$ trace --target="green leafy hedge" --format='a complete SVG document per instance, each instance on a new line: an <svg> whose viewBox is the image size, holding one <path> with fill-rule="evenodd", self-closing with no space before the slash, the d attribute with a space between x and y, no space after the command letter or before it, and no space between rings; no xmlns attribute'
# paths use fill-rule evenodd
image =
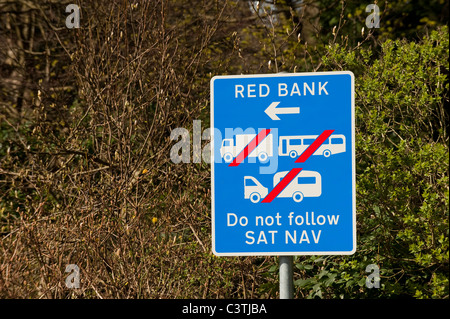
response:
<svg viewBox="0 0 450 319"><path fill-rule="evenodd" d="M312 257L296 259L297 274L295 283L299 294L307 297L340 298L390 297L449 298L449 275L449 209L448 94L449 48L448 31L446 27L427 35L419 43L389 40L382 44L379 56L361 47L353 51L337 44L333 45L324 61L324 69L341 70L352 70L356 76L356 108L357 216L358 241L357 251L352 257ZM366 287L366 277L371 274L365 271L368 264L375 264L379 267L381 280L379 289Z"/></svg>

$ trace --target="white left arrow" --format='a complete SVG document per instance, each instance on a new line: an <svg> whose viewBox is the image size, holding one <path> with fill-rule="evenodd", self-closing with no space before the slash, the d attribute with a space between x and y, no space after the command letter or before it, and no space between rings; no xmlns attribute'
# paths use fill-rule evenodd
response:
<svg viewBox="0 0 450 319"><path fill-rule="evenodd" d="M279 114L299 114L300 112L300 107L293 107L277 108L280 102L272 102L267 108L264 112L273 120L280 120L280 118L276 115Z"/></svg>

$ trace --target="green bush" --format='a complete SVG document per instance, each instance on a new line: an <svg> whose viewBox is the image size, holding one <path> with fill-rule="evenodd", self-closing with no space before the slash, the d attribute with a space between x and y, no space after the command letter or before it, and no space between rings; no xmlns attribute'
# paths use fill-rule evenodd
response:
<svg viewBox="0 0 450 319"><path fill-rule="evenodd" d="M369 49L360 48L352 52L348 48L334 44L324 60L324 69L351 70L355 72L356 110L357 219L358 236L356 253L349 257L323 257L297 258L296 265L300 279L295 281L299 294L310 297L356 298L369 297L389 297L448 298L449 244L449 183L448 168L449 164L448 141L448 31L446 27L424 37L420 43L389 40L382 44L380 54L376 59ZM365 270L368 264L376 264L380 270L381 284L379 289L366 287L365 282L368 275Z"/></svg>

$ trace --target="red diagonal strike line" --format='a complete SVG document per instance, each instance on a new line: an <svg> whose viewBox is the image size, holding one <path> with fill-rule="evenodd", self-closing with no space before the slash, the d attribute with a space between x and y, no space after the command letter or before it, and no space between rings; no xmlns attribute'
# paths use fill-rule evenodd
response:
<svg viewBox="0 0 450 319"><path fill-rule="evenodd" d="M262 201L262 203L269 203L279 195L300 172L303 168L293 168L274 188ZM297 163L306 161L323 143L335 130L325 130L322 134L318 136L314 142L303 152L295 162Z"/></svg>
<svg viewBox="0 0 450 319"><path fill-rule="evenodd" d="M274 188L262 201L262 203L269 203L280 194L283 190L298 174L302 169L303 168L293 168Z"/></svg>
<svg viewBox="0 0 450 319"><path fill-rule="evenodd" d="M316 152L316 151L322 144L334 131L335 130L326 130L321 134L320 134L312 144L299 156L295 162L296 163L302 163L306 161L310 156Z"/></svg>
<svg viewBox="0 0 450 319"><path fill-rule="evenodd" d="M236 157L229 165L229 167L237 166L242 162L243 162L248 155L263 141L266 136L270 133L271 129L262 129L250 142Z"/></svg>

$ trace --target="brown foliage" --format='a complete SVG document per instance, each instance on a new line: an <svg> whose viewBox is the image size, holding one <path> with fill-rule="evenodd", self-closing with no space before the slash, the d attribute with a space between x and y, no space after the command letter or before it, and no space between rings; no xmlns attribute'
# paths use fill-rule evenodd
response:
<svg viewBox="0 0 450 319"><path fill-rule="evenodd" d="M213 258L210 247L210 214L209 167L206 163L192 164L173 164L169 156L171 147L170 132L177 127L191 128L193 119L208 117L204 110L208 106L211 54L206 51L213 42L226 41L218 23L227 18L230 9L227 2L185 1L84 1L78 4L82 10L81 29L64 28L66 3L28 0L11 4L0 0L2 16L0 65L2 90L0 124L8 142L1 148L0 175L1 228L0 247L0 297L13 298L173 298L257 297L256 284L269 258ZM65 267L75 263L80 269L81 289L67 289Z"/></svg>

